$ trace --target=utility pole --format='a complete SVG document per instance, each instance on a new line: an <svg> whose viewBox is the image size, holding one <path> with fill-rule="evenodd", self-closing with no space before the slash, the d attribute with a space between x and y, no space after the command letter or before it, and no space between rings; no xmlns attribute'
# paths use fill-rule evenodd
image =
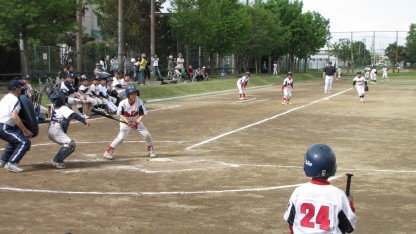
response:
<svg viewBox="0 0 416 234"><path fill-rule="evenodd" d="M76 69L79 74L82 74L83 72L83 41L82 37L83 33L82 21L83 13L83 7L79 9L76 14L77 28L78 28L76 36L77 57L77 64ZM77 4L78 6L82 4L82 0L77 0Z"/></svg>
<svg viewBox="0 0 416 234"><path fill-rule="evenodd" d="M119 67L118 69L121 73L121 71L124 71L124 58L123 54L124 48L124 39L123 35L124 27L123 23L124 19L123 18L124 14L123 9L124 4L123 0L119 0L118 5L118 55Z"/></svg>
<svg viewBox="0 0 416 234"><path fill-rule="evenodd" d="M150 51L150 55L149 59L151 59L155 54L155 0L151 0L151 16L150 14L151 20L151 34ZM150 63L152 68L153 64L153 63Z"/></svg>

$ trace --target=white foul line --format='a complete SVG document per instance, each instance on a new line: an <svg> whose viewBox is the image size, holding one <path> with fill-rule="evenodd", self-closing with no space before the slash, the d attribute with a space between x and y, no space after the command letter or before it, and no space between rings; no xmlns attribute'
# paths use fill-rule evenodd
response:
<svg viewBox="0 0 416 234"><path fill-rule="evenodd" d="M186 148L186 150L190 150L197 147L208 143L231 134L238 132L243 130L263 123L281 116L285 115L289 113L309 106L317 103L323 100L327 100L329 98L334 97L341 94L346 92L352 89L353 88L349 88L349 89L343 91L332 95L328 97L322 98L314 101L308 104L294 108L282 113L276 115L269 118L264 119L255 123L247 125L229 132L227 132L212 138L201 142L190 146Z"/></svg>
<svg viewBox="0 0 416 234"><path fill-rule="evenodd" d="M79 191L67 191L53 190L31 189L25 189L5 186L1 187L0 186L0 190L8 191L21 192L43 193L58 194L83 195L127 195L131 196L166 195L183 195L204 194L227 193L246 192L267 191L286 188L297 187L304 183L299 183L301 184L286 185L269 187L253 188L238 189L222 190L216 190L194 191L183 191L161 192L109 192L89 191L85 192ZM342 176L338 176L332 177L328 180L334 180Z"/></svg>

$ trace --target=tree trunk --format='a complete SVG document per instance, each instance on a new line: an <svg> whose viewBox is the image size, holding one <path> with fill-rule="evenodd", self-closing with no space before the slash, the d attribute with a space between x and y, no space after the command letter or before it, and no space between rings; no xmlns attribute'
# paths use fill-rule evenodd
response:
<svg viewBox="0 0 416 234"><path fill-rule="evenodd" d="M28 38L26 30L24 29L21 34L20 44L21 58L21 73L24 74L29 74L28 59Z"/></svg>

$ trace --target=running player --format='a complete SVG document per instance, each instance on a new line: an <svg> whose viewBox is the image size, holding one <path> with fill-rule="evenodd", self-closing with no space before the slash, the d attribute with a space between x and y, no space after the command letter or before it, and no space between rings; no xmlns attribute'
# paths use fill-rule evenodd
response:
<svg viewBox="0 0 416 234"><path fill-rule="evenodd" d="M357 75L353 80L353 86L355 86L359 97L362 104L363 102L364 104L365 88L366 84L367 86L367 82L364 77L361 76L361 71L357 71Z"/></svg>
<svg viewBox="0 0 416 234"><path fill-rule="evenodd" d="M345 193L336 187L330 185L328 178L335 175L336 169L336 155L330 147L324 144L314 144L309 148L304 157L304 170L307 177L312 177L311 181L296 188L290 198L287 209L284 215L284 219L288 222L291 233L333 233L340 234L345 232L350 233L353 231L356 225L356 217L355 210L353 205L352 196L347 197Z"/></svg>
<svg viewBox="0 0 416 234"><path fill-rule="evenodd" d="M22 92L22 88L24 85L20 80L13 80L9 82L8 87L9 93L2 98L0 102L0 139L8 142L1 157L0 166L3 167L12 172L21 172L24 170L17 165L29 149L30 151L31 143L29 139L33 135L31 131L26 128L19 116L19 112L21 109L20 102L18 98Z"/></svg>
<svg viewBox="0 0 416 234"><path fill-rule="evenodd" d="M124 123L120 123L120 130L118 135L113 141L103 155L103 158L108 159L113 159L112 155L115 148L122 143L132 129L135 129L143 138L146 142L147 146L148 154L151 158L157 157L153 149L153 144L151 135L142 122L145 115L147 115L147 111L141 99L137 98L140 94L137 85L129 84L126 89L126 94L127 98L121 101L117 109L117 114L120 118L129 123L129 125Z"/></svg>
<svg viewBox="0 0 416 234"><path fill-rule="evenodd" d="M63 146L62 147L51 161L51 164L58 169L62 169L66 167L64 161L68 156L74 152L76 145L74 141L66 134L70 123L70 119L75 119L83 123L87 126L89 126L89 122L84 118L80 115L76 113L65 104L66 96L62 91L58 91L51 95L52 107L52 111L51 120L49 124L48 131L48 135L49 139L58 144Z"/></svg>
<svg viewBox="0 0 416 234"><path fill-rule="evenodd" d="M282 104L284 105L291 104L290 102L291 96L291 90L293 90L293 85L292 72L289 71L287 74L287 78L283 81L282 87L282 91L284 94L283 100Z"/></svg>
<svg viewBox="0 0 416 234"><path fill-rule="evenodd" d="M250 72L246 72L244 76L237 80L237 86L239 90L239 99L242 100L246 100L246 87L248 83L250 76Z"/></svg>

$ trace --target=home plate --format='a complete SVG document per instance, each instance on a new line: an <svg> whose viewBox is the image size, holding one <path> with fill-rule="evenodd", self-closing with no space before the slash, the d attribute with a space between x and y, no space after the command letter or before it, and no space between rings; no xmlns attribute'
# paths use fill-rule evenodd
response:
<svg viewBox="0 0 416 234"><path fill-rule="evenodd" d="M168 158L148 158L148 161L163 162L171 162L175 161L175 160Z"/></svg>

